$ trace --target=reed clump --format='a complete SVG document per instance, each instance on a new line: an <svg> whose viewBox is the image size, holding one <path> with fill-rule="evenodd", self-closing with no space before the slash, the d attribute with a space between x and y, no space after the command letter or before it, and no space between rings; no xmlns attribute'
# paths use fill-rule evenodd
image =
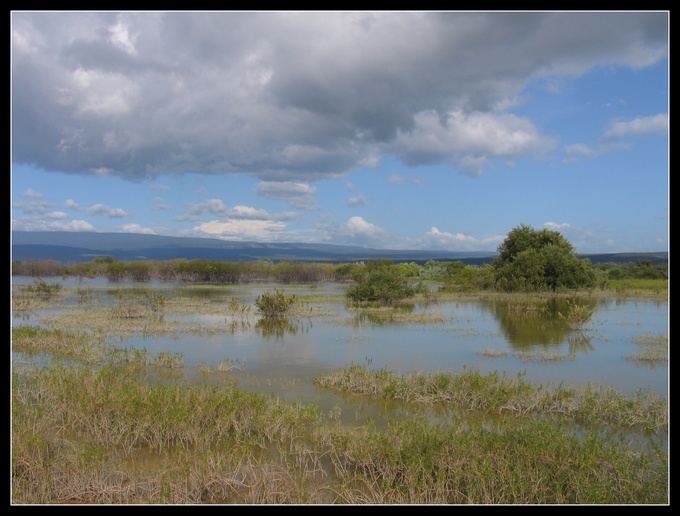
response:
<svg viewBox="0 0 680 516"><path fill-rule="evenodd" d="M632 342L638 346L638 350L632 354L629 355L625 358L638 362L653 365L658 365L668 364L669 342L667 334L653 334L647 333L634 338Z"/></svg>
<svg viewBox="0 0 680 516"><path fill-rule="evenodd" d="M354 365L347 368L318 376L315 380L315 385L356 394L369 394L378 398L399 400L411 403L428 404L451 403L466 409L498 414L505 413L548 415L557 415L577 421L597 421L625 427L639 427L649 431L668 431L668 405L666 400L659 397L650 390L639 391L632 400L612 389L592 385L571 387L560 385L535 385L525 381L521 373L514 379L496 372L484 375L476 371L468 370L456 375L444 372L431 372L427 374L403 374L385 369L372 370L364 366Z"/></svg>
<svg viewBox="0 0 680 516"><path fill-rule="evenodd" d="M336 408L324 415L316 405L291 402L238 388L230 372L246 366L226 357L215 369L201 367L202 381L188 381L182 373L186 368L181 354L115 347L111 341L136 334L231 330L250 325L251 309L235 300L222 304L147 291L139 295L123 291L108 304L93 291L82 292L86 310L62 306L64 313L41 318L42 326L20 326L12 329L12 351L45 357L37 363L13 364L11 400L11 503L18 504L660 504L669 503L668 462L668 402L647 389L626 397L612 389L595 386L533 385L519 375L513 378L495 372L484 376L478 372L399 374L391 370L353 366L316 377L314 385L349 395L369 396L373 400L398 400L408 410L390 415L385 426L343 424ZM219 322L201 326L165 317L178 312L219 314ZM453 415L435 424L421 408L450 407ZM292 330L287 326L267 325L264 317L254 328L266 336ZM639 341L648 344L667 342L667 337L644 335ZM50 298L58 303L64 292Z"/></svg>
<svg viewBox="0 0 680 516"><path fill-rule="evenodd" d="M663 504L668 502L667 459L659 445L644 450L625 445L615 433L600 429L575 431L550 419L505 418L481 425L453 416L449 424L434 425L422 417L394 417L384 430L368 424L356 428L339 423L334 415L322 415L315 406L283 401L275 397L247 392L229 384L190 383L182 381L148 383L143 367L137 365L61 366L19 368L13 371L12 410L12 502L16 504L535 504ZM420 391L450 390L451 385L500 397L509 386L493 376L464 376L460 379L441 374L405 380L420 386ZM514 389L531 398L532 389L523 383ZM485 403L479 398L476 404L481 410Z"/></svg>

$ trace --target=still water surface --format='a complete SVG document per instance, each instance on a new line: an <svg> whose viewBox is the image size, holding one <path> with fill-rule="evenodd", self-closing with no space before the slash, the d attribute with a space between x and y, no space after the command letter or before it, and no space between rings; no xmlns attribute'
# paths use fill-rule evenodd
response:
<svg viewBox="0 0 680 516"><path fill-rule="evenodd" d="M165 319L186 318L211 326L231 329L210 334L184 334L156 337L133 337L115 346L145 349L152 354L169 351L183 354L187 376L199 378L200 366L218 364L226 360L237 365L229 374L248 388L302 401L317 401L326 395L316 391L311 383L316 375L357 364L376 369L385 368L405 373L438 371L455 373L471 369L486 373L497 371L512 377L522 374L531 382L572 385L589 383L616 388L620 392L633 395L637 390L650 388L663 397L668 395L668 366L630 360L640 347L634 341L645 335L668 335L668 301L616 298L580 300L593 308L593 316L579 329L574 329L556 315L565 308L556 301L545 314L525 313L520 316L502 299L494 297L410 305L404 309L407 317L381 317L348 308L343 301L322 301L330 296L344 293L344 285L325 284L308 287L254 284L246 286L194 289L194 295L210 297L210 303L225 304L224 313L182 315L166 314ZM256 296L275 288L305 296L325 296L320 303L309 297L312 315L287 320L273 326L263 321L253 312L245 323L225 309L230 298L236 298L240 304L253 306ZM56 280L66 286L116 287L137 285L133 283L110 283L104 279L70 279ZM148 289L182 287L178 283L138 283ZM28 320L13 319L13 324L40 324L41 313L36 313ZM31 283L34 278L13 278L13 285ZM421 314L427 322L413 322ZM560 360L543 360L547 354Z"/></svg>

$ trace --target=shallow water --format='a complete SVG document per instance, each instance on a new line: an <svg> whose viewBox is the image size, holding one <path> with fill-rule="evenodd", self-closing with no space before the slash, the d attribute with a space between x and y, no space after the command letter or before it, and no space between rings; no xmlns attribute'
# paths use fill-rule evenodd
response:
<svg viewBox="0 0 680 516"><path fill-rule="evenodd" d="M120 347L145 348L151 355L166 351L181 353L187 368L183 374L198 378L200 365L215 365L226 360L238 366L227 374L249 389L280 394L289 399L337 404L338 397L316 390L311 383L316 375L356 364L408 373L437 371L457 373L469 368L484 373L498 371L512 377L522 374L530 382L572 385L589 383L613 387L620 392L633 395L637 390L650 388L661 396L668 396L668 364L652 366L628 359L640 348L633 340L647 334L668 334L668 301L624 299L589 299L593 314L580 330L575 330L557 316L564 309L563 302L555 302L546 313L515 313L503 299L475 299L412 305L405 308L406 322L348 309L342 301L317 303L311 297L312 310L333 315L294 318L272 326L252 314L247 323L238 323L231 314L165 315L166 319L185 318L232 329L212 334L182 334L171 337L135 337L115 344ZM253 305L255 298L263 292L281 288L287 293L315 296L343 294L343 285L326 284L309 287L253 284L233 287L191 287L192 295L209 297L211 303L227 303L233 296L242 304ZM69 280L47 279L70 285L105 287L131 286L135 283L109 283L102 279ZM147 288L180 288L180 284L159 282L139 284ZM38 324L42 314L37 313L27 320L14 319L13 324ZM31 283L33 278L13 278L13 284ZM547 354L560 360L536 360ZM428 322L412 322L420 315L426 317ZM493 351L493 358L484 354L484 350Z"/></svg>

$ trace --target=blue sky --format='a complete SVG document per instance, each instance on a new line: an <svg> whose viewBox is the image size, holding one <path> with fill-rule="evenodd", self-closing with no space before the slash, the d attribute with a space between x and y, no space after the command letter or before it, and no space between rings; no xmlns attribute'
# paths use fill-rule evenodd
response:
<svg viewBox="0 0 680 516"><path fill-rule="evenodd" d="M602 12L12 12L11 16L11 106L12 110L11 217L13 230L125 232L269 242L335 243L390 249L442 249L454 251L495 251L510 230L521 224L560 231L580 253L668 251L669 167L669 12Z"/></svg>

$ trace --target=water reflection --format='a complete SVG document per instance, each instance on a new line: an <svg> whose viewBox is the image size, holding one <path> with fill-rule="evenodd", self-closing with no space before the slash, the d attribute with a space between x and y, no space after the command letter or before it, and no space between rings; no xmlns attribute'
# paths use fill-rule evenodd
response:
<svg viewBox="0 0 680 516"><path fill-rule="evenodd" d="M594 352L596 349L592 343L593 339L593 335L589 332L584 331L581 329L576 329L572 334L567 336L568 349L570 355L574 355L578 353L582 353L585 354L589 352Z"/></svg>
<svg viewBox="0 0 680 516"><path fill-rule="evenodd" d="M362 326L367 324L377 326L381 326L396 322L404 322L404 315L413 313L415 309L415 304L409 303L400 303L397 305L385 307L386 306L365 307L357 311L354 316L353 322L354 326Z"/></svg>
<svg viewBox="0 0 680 516"><path fill-rule="evenodd" d="M494 316L512 349L516 351L527 351L534 348L542 348L547 349L560 347L564 341L569 343L570 353L590 350L592 337L588 335L586 326L597 306L595 302L561 298L550 298L540 299L483 300L482 305Z"/></svg>
<svg viewBox="0 0 680 516"><path fill-rule="evenodd" d="M668 331L668 301L606 297L485 296L404 304L387 307L350 307L342 297L325 297L342 291L342 286L328 285L323 290L297 287L295 293L310 297L310 316L267 320L258 319L253 302L269 285L223 286L204 286L163 283L151 289L167 300L164 314L166 327L183 326L188 331L126 336L115 342L116 346L146 348L150 353L181 352L188 367L200 364L217 365L227 357L248 363L248 372L262 385L270 385L261 378L279 377L302 382L310 397L317 395L308 381L320 372L335 370L370 358L374 366L403 371L458 371L463 367L476 368L483 372L499 370L512 374L526 371L528 380L540 382L598 383L614 385L623 392L634 392L637 388L650 386L663 395L668 389L667 363L633 358L639 346L634 342L646 335L655 336ZM29 298L15 287L12 299L12 325L55 325L53 317L74 311L93 312L95 308L114 307L119 300L115 293L132 285L124 283L114 290L112 282L81 282L63 290L55 302ZM578 325L567 316L572 306L580 306L588 317ZM286 391L292 398L300 392L301 387ZM319 302L314 294L324 294ZM140 287L148 289L153 286L148 283ZM187 309L182 305L191 297Z"/></svg>
<svg viewBox="0 0 680 516"><path fill-rule="evenodd" d="M308 333L312 325L311 321L294 319L281 317L282 318L262 318L257 321L255 325L255 330L262 338L274 338L277 340L282 340L286 334L293 335L300 333Z"/></svg>

